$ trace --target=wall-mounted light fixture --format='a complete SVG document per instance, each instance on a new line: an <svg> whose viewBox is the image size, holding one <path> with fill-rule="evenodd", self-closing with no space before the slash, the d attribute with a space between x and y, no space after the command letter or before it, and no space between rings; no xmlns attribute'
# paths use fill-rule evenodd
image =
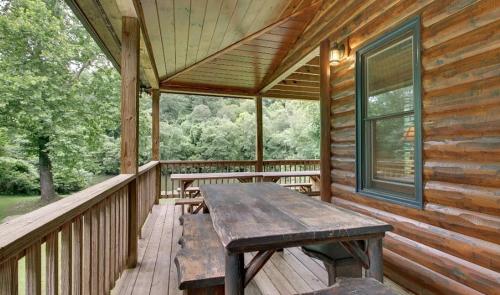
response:
<svg viewBox="0 0 500 295"><path fill-rule="evenodd" d="M332 65L334 66L339 64L341 60L346 54L346 48L344 44L340 44L336 42L335 42L331 48L330 51L330 65Z"/></svg>

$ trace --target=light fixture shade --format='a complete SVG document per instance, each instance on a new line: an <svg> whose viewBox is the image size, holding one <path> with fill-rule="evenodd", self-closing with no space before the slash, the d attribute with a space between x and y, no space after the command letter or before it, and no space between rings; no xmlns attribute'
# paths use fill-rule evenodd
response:
<svg viewBox="0 0 500 295"><path fill-rule="evenodd" d="M335 43L332 47L330 51L330 64L333 65L338 65L344 55L345 48L343 44L341 44Z"/></svg>
<svg viewBox="0 0 500 295"><path fill-rule="evenodd" d="M330 64L333 65L338 65L340 62L341 54L339 49L337 48L332 48L330 51Z"/></svg>

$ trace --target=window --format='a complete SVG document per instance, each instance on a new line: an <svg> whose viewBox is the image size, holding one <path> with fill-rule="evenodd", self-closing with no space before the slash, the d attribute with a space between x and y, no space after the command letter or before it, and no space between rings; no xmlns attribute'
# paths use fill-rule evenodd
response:
<svg viewBox="0 0 500 295"><path fill-rule="evenodd" d="M365 195L417 207L422 207L421 135L420 124L421 94L420 59L420 19L417 17L407 22L400 27L358 50L356 64L357 158L357 191Z"/></svg>

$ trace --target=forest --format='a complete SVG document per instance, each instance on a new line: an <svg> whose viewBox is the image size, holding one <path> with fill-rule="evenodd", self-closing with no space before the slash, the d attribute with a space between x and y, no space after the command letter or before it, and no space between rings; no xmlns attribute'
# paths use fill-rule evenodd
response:
<svg viewBox="0 0 500 295"><path fill-rule="evenodd" d="M46 200L81 189L108 175L119 173L120 127L120 75L62 0L0 0L0 195L39 195ZM164 93L161 98L160 146L162 159L190 160L195 159L253 159L255 155L255 104L253 100L210 97ZM319 154L319 106L317 102L307 102L264 99L264 155L266 159L318 158ZM150 96L144 92L140 99L140 162L145 163L150 159L151 133L151 107Z"/></svg>

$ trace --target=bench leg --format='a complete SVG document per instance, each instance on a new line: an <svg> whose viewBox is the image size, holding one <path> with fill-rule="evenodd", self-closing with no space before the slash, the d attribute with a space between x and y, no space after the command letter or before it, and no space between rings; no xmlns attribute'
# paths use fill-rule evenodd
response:
<svg viewBox="0 0 500 295"><path fill-rule="evenodd" d="M324 262L324 264L328 274L328 286L332 286L336 281L336 274L334 265L333 265L329 263Z"/></svg>
<svg viewBox="0 0 500 295"><path fill-rule="evenodd" d="M225 294L236 295L244 295L244 279L245 273L244 266L244 257L243 253L235 254L231 254L231 255L226 252L225 259L225 269L226 273L225 278Z"/></svg>
<svg viewBox="0 0 500 295"><path fill-rule="evenodd" d="M338 260L334 262L334 264L324 261L324 264L328 274L328 286L331 286L336 283L336 279L340 277L351 278L362 278L362 268L361 264L357 261L353 259L341 259L343 260Z"/></svg>
<svg viewBox="0 0 500 295"><path fill-rule="evenodd" d="M222 286L218 286L203 288L190 289L184 290L183 295L224 295L224 285L220 285Z"/></svg>
<svg viewBox="0 0 500 295"><path fill-rule="evenodd" d="M382 238L372 238L367 241L368 256L370 263L370 267L366 271L366 276L371 277L383 283L383 267Z"/></svg>

